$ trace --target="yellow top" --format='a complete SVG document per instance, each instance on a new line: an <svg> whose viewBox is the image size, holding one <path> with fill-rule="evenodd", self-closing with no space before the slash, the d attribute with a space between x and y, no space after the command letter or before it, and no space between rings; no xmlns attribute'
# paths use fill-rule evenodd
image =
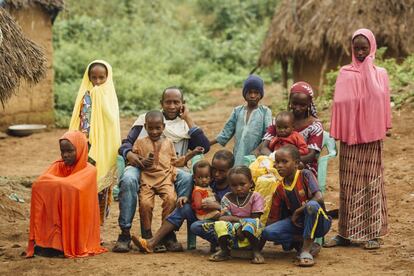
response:
<svg viewBox="0 0 414 276"><path fill-rule="evenodd" d="M91 119L90 123L89 142L91 146L89 152L89 156L96 161L98 188L98 192L109 186L114 181L108 181L107 177L108 173L116 168L117 152L121 144L120 125L118 101L113 82L112 75L112 66L103 60L96 60L87 65L75 103L69 128L69 130L80 130L80 114L82 101L86 91L90 92L92 102ZM108 75L106 81L101 85L94 87L88 76L89 67L94 63L101 63L106 66Z"/></svg>

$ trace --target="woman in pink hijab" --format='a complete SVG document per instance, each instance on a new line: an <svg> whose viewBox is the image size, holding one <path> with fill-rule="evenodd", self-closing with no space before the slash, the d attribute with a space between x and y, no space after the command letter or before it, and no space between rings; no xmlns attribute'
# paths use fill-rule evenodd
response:
<svg viewBox="0 0 414 276"><path fill-rule="evenodd" d="M327 243L326 248L338 245L349 245L352 241L365 242L365 249L375 249L380 247L378 238L387 233L387 210L384 183L382 151L383 153L383 140L391 126L391 118L389 82L386 70L374 65L374 61L376 49L376 41L372 32L367 29L359 29L352 35L352 63L341 68L336 82L332 113L330 135L340 141L340 170L339 174L340 186L339 234Z"/></svg>

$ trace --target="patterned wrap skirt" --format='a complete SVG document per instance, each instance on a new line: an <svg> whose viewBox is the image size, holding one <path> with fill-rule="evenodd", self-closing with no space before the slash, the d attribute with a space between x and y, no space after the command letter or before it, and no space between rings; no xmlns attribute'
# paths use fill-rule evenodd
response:
<svg viewBox="0 0 414 276"><path fill-rule="evenodd" d="M339 235L345 238L355 241L366 241L374 239L387 234L387 209L384 183L383 164L382 154L383 150L383 142L381 140L365 144L351 145L341 142L339 155L340 161L340 170L339 174L340 188L339 229Z"/></svg>
<svg viewBox="0 0 414 276"><path fill-rule="evenodd" d="M231 248L246 248L250 247L249 239L245 238L244 240L239 240L237 236L237 231L241 228L242 231L246 231L248 232L258 239L260 238L263 228L263 227L259 219L249 218L243 218L239 222L233 223L226 221L221 221L209 222L202 226L205 227L214 227L214 231L218 239L219 238L225 236L229 238Z"/></svg>

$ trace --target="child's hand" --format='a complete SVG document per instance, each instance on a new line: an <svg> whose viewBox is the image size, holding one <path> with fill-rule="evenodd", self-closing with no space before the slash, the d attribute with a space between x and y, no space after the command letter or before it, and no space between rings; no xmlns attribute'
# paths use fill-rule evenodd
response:
<svg viewBox="0 0 414 276"><path fill-rule="evenodd" d="M239 227L236 232L237 237L239 241L242 241L246 238L244 234L243 235L242 227Z"/></svg>
<svg viewBox="0 0 414 276"><path fill-rule="evenodd" d="M301 213L297 211L299 210L295 210L295 211L292 216L291 219L292 223L296 226L298 227L302 227L304 225L301 223L299 223L299 220Z"/></svg>
<svg viewBox="0 0 414 276"><path fill-rule="evenodd" d="M144 166L144 168L148 168L153 166L154 160L155 159L151 156L147 158L142 161L142 162Z"/></svg>
<svg viewBox="0 0 414 276"><path fill-rule="evenodd" d="M185 196L181 196L183 197L179 197L177 200L176 204L177 208L182 208L184 205L185 204L188 202L188 198Z"/></svg>
<svg viewBox="0 0 414 276"><path fill-rule="evenodd" d="M202 201L201 208L203 210L207 211L216 210L220 209L220 204L218 202L210 201Z"/></svg>
<svg viewBox="0 0 414 276"><path fill-rule="evenodd" d="M205 149L203 147L199 146L197 146L193 151L194 154L196 155L203 154Z"/></svg>

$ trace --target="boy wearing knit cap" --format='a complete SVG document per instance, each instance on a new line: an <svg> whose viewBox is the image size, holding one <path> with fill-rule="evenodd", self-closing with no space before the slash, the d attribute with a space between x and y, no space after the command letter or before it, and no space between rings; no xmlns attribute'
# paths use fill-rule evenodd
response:
<svg viewBox="0 0 414 276"><path fill-rule="evenodd" d="M233 111L230 117L226 123L223 129L214 140L210 141L210 146L218 143L225 146L234 135L235 145L233 151L235 159L235 165L243 165L243 157L250 154L260 143L262 138L265 133L267 128L271 124L272 116L271 111L268 107L258 104L264 95L264 84L262 79L255 75L250 75L244 82L242 93L246 104L236 107Z"/></svg>

